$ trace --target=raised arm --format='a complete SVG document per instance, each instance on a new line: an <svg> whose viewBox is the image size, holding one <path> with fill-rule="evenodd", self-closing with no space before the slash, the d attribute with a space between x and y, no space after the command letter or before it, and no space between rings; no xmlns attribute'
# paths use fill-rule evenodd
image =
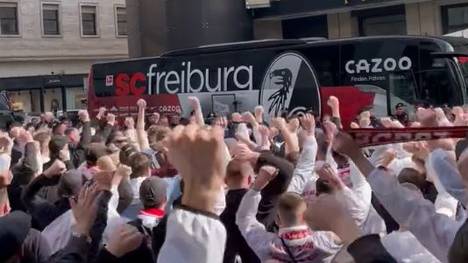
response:
<svg viewBox="0 0 468 263"><path fill-rule="evenodd" d="M80 110L78 114L79 114L79 118L83 125L82 128L82 133L80 141L80 147L83 148L87 146L91 143L92 138L91 131L91 125L90 118L87 110Z"/></svg>
<svg viewBox="0 0 468 263"><path fill-rule="evenodd" d="M248 244L259 257L261 259L265 259L269 252L269 244L276 235L267 231L264 225L257 220L256 216L260 201L262 197L260 193L276 175L275 168L273 167L263 167L259 172L251 188L244 196L239 206L236 216L236 222L242 235Z"/></svg>
<svg viewBox="0 0 468 263"><path fill-rule="evenodd" d="M272 119L272 125L278 129L280 131L283 136L285 143L285 152L286 156L287 156L292 153L296 152L296 153L300 152L299 144L296 127L292 127L294 126L297 119L293 119L289 124L282 118L278 117L280 118L276 118Z"/></svg>
<svg viewBox="0 0 468 263"><path fill-rule="evenodd" d="M318 148L317 143L315 136L315 119L311 114L307 114L301 118L301 123L304 130L303 135L303 148L296 165L291 182L288 187L288 192L294 192L299 194L303 193L306 183L311 180L314 181L317 179L314 175L315 163Z"/></svg>
<svg viewBox="0 0 468 263"><path fill-rule="evenodd" d="M396 176L383 169L375 169L371 163L366 159L357 145L348 134L341 133L335 138L334 147L335 150L350 157L361 171L368 181L378 199L394 219L401 225L405 225L412 234L435 256L443 262L446 262L448 251L450 246L460 225L461 224L443 215L436 213L434 205L432 203L408 188L401 186L397 180Z"/></svg>
<svg viewBox="0 0 468 263"><path fill-rule="evenodd" d="M468 204L468 192L463 181L463 179L455 161L447 152L441 149L437 149L429 154L428 161L432 164L432 168L437 176L437 178L443 186L448 193L462 203L466 208Z"/></svg>
<svg viewBox="0 0 468 263"><path fill-rule="evenodd" d="M343 127L341 122L340 107L339 99L334 96L330 96L328 100L327 101L327 105L331 108L332 116L331 120L337 127L341 128Z"/></svg>
<svg viewBox="0 0 468 263"><path fill-rule="evenodd" d="M136 128L136 132L137 140L139 144L141 150L149 149L150 148L147 134L145 130L145 121L146 101L142 99L139 99L137 103L138 108L138 112Z"/></svg>
<svg viewBox="0 0 468 263"><path fill-rule="evenodd" d="M184 181L184 192L182 196L182 205L172 211L167 222L167 231L165 240L158 257L158 262L218 262L222 261L226 239L226 231L223 225L215 213L215 205L224 181L227 164L224 159L223 153L225 149L222 129L215 127L210 129L196 125L189 125L185 127L177 126L168 137L168 157L170 161L179 172Z"/></svg>
<svg viewBox="0 0 468 263"><path fill-rule="evenodd" d="M194 111L196 122L199 126L204 126L205 124L204 118L200 102L198 98L193 96L188 97L188 99L191 106L193 111Z"/></svg>

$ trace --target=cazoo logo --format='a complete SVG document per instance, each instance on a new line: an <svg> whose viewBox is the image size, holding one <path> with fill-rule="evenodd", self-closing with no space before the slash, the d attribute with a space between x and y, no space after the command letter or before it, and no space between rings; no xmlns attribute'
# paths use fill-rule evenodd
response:
<svg viewBox="0 0 468 263"><path fill-rule="evenodd" d="M347 61L345 65L345 69L348 74L375 73L389 72L400 71L404 71L408 70L412 68L412 62L409 57L405 56L398 59L392 58L384 58L386 59L378 58L374 58L369 60L365 59L357 60L351 60Z"/></svg>

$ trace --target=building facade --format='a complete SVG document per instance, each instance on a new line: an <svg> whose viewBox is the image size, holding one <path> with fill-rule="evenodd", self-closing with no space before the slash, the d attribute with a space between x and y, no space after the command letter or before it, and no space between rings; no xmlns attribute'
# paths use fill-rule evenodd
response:
<svg viewBox="0 0 468 263"><path fill-rule="evenodd" d="M186 0L127 0L127 7L129 15L129 44L131 57L156 56L168 50L193 47L201 45L258 39L277 39L323 37L331 39L362 36L385 35L444 35L448 34L468 37L468 0L191 0L189 5Z"/></svg>
<svg viewBox="0 0 468 263"><path fill-rule="evenodd" d="M468 37L468 0L338 0L316 1L296 1L288 0L268 1L266 7L252 9L254 20L255 39L272 38L292 38L325 37L330 39L363 36L388 35L449 35Z"/></svg>
<svg viewBox="0 0 468 263"><path fill-rule="evenodd" d="M127 33L127 22L125 0L0 0L0 90L7 90L13 106L26 112L67 111L83 108L86 91L86 80L91 64L96 62L128 58Z"/></svg>

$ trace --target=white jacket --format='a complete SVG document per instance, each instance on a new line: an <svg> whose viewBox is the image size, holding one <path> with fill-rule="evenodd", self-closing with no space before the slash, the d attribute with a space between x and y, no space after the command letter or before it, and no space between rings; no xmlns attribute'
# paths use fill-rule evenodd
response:
<svg viewBox="0 0 468 263"><path fill-rule="evenodd" d="M440 263L440 261L431 254L414 236L411 232L407 231L394 231L381 239L382 244L386 249L398 262L405 263Z"/></svg>
<svg viewBox="0 0 468 263"><path fill-rule="evenodd" d="M226 241L226 229L220 220L203 214L177 208L172 211L168 218L167 225L166 239L160 251L158 258L158 262L183 263L187 262L208 263L216 263L223 262L224 253Z"/></svg>
<svg viewBox="0 0 468 263"><path fill-rule="evenodd" d="M307 226L303 225L287 228L281 228L277 234L266 231L264 225L257 221L256 216L258 205L261 199L260 191L249 190L244 196L239 207L236 217L236 222L243 237L262 262L273 260L281 262L292 262L291 258L288 253L287 248L291 252L297 262L322 262L336 252L339 248L334 244L330 244L331 240L329 233L325 232L312 232ZM288 248L283 245L281 240L282 238ZM330 251L329 248L336 248L336 251Z"/></svg>
<svg viewBox="0 0 468 263"><path fill-rule="evenodd" d="M428 161L433 165L431 165L437 178L440 183L449 194L459 201L466 207L468 204L468 192L464 185L462 178L456 164L454 160L449 153L441 149L437 149L429 154Z"/></svg>
<svg viewBox="0 0 468 263"><path fill-rule="evenodd" d="M315 184L317 177L314 172L315 168L315 162L318 148L315 136L307 136L305 140L304 140L302 152L300 154L295 168L293 174L292 178L287 190L289 192L293 192L299 194L303 194L305 188L307 183L311 183Z"/></svg>
<svg viewBox="0 0 468 263"><path fill-rule="evenodd" d="M381 169L375 169L367 178L368 181L378 199L394 219L401 225L405 225L408 229L419 241L430 252L442 262L447 262L447 258L448 252L456 234L462 223L451 219L445 215L436 213L434 205L430 201L425 199L420 195L415 195L411 190L400 185L395 175Z"/></svg>

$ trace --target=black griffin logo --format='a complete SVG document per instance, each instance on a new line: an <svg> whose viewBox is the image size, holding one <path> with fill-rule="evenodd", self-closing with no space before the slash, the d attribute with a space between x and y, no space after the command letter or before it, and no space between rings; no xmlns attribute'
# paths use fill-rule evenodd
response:
<svg viewBox="0 0 468 263"><path fill-rule="evenodd" d="M292 74L291 70L285 68L283 69L277 69L271 72L269 75L270 80L273 85L281 87L277 91L272 94L267 100L271 103L268 111L271 115L272 111L276 117L283 111L287 109L286 101L291 88L292 80Z"/></svg>

